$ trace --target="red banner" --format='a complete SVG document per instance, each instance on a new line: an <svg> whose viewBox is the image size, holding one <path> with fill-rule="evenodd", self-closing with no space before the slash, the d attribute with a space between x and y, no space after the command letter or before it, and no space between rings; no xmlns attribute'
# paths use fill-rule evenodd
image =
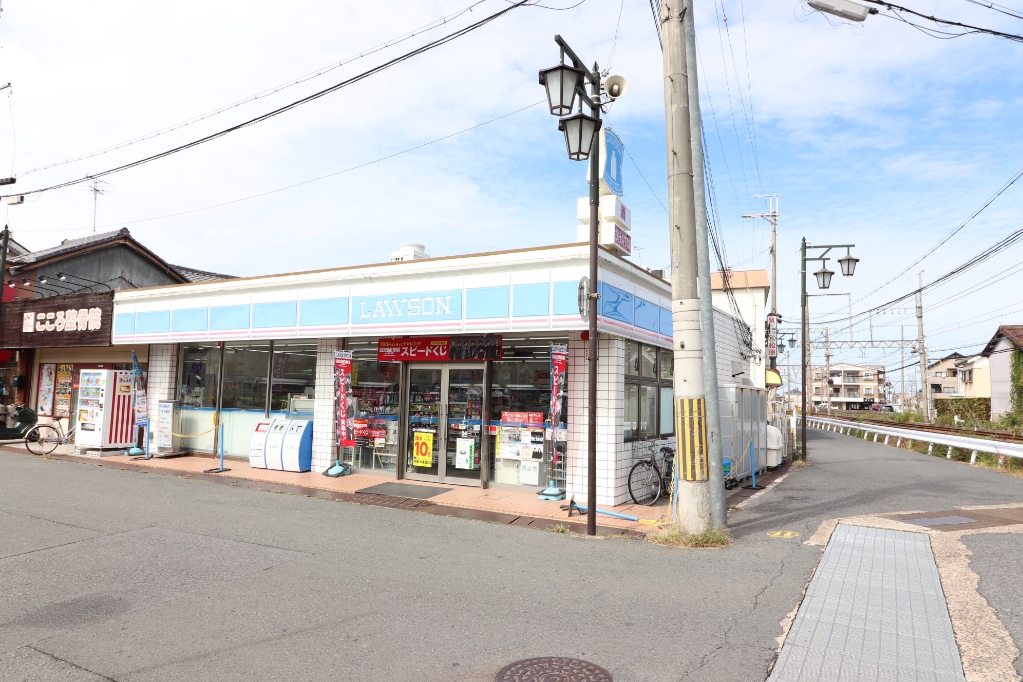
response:
<svg viewBox="0 0 1023 682"><path fill-rule="evenodd" d="M552 428L556 428L560 422L560 396L564 385L567 368L567 345L552 345L550 355L551 368L550 372L551 380L551 393L549 414Z"/></svg>
<svg viewBox="0 0 1023 682"><path fill-rule="evenodd" d="M501 422L504 423L516 424L528 426L543 426L544 422L544 416L542 412L521 412L501 411Z"/></svg>
<svg viewBox="0 0 1023 682"><path fill-rule="evenodd" d="M356 446L355 437L355 426L352 391L352 351L334 351L335 396L337 408L338 422L338 443L340 447L352 447Z"/></svg>
<svg viewBox="0 0 1023 682"><path fill-rule="evenodd" d="M498 334L484 336L444 337L381 338L378 343L378 361L464 361L497 360L503 357L502 337Z"/></svg>

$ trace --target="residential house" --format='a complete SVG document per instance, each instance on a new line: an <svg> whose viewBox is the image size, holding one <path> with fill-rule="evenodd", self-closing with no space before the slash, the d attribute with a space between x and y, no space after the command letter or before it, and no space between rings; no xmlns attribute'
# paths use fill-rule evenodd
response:
<svg viewBox="0 0 1023 682"><path fill-rule="evenodd" d="M991 398L990 357L977 355L957 361L956 365L959 383L959 393L968 398Z"/></svg>
<svg viewBox="0 0 1023 682"><path fill-rule="evenodd" d="M997 331L980 354L989 360L989 367L991 398L991 418L996 419L1012 410L1011 397L1011 358L1014 351L1023 349L1023 325L1003 325L998 327Z"/></svg>
<svg viewBox="0 0 1023 682"><path fill-rule="evenodd" d="M749 327L752 337L753 349L745 348L745 355L749 355L749 379L752 386L766 388L766 371L768 367L766 343L766 316L768 312L768 296L771 285L767 270L749 270L743 271L727 270L727 278L738 310L733 311L725 287L725 278L720 271L711 273L712 302L714 307L738 317Z"/></svg>
<svg viewBox="0 0 1023 682"><path fill-rule="evenodd" d="M959 379L957 362L966 359L961 353L953 353L927 365L927 379L931 401L935 400L963 396Z"/></svg>

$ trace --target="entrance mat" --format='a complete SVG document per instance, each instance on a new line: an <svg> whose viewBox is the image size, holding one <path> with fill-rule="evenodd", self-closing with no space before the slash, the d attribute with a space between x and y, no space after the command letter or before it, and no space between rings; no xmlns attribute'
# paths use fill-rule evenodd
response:
<svg viewBox="0 0 1023 682"><path fill-rule="evenodd" d="M383 495L398 497L421 499L427 499L452 490L452 488L444 488L393 482L388 482L355 491L361 493Z"/></svg>

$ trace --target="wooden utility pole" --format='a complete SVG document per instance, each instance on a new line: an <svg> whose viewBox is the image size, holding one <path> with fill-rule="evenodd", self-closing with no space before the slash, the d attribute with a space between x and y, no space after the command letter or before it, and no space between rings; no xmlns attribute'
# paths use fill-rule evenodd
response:
<svg viewBox="0 0 1023 682"><path fill-rule="evenodd" d="M927 376L927 357L923 323L922 282L922 277L923 269L918 274L918 289L916 299L916 311L918 326L918 349L920 365L921 385L921 394L923 402L922 409L925 420L931 422L929 387Z"/></svg>

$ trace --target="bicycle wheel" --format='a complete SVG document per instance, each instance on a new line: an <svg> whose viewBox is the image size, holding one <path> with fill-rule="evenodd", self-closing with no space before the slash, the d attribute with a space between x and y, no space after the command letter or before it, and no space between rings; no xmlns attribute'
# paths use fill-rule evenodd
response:
<svg viewBox="0 0 1023 682"><path fill-rule="evenodd" d="M661 474L652 460L641 460L634 465L630 471L628 485L631 498L636 504L653 505L659 499L661 492Z"/></svg>
<svg viewBox="0 0 1023 682"><path fill-rule="evenodd" d="M31 429L26 436L25 441L26 446L29 451L36 455L47 455L54 451L61 441L59 432L51 426L47 425L38 425Z"/></svg>

